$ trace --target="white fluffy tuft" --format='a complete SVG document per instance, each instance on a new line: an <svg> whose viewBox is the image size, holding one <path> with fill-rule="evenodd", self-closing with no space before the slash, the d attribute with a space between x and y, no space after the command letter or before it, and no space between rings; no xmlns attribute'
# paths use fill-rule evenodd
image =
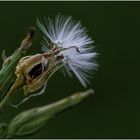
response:
<svg viewBox="0 0 140 140"><path fill-rule="evenodd" d="M93 44L93 40L88 36L86 28L82 26L80 22L78 22L70 16L68 16L66 17L59 14L59 15L55 17L55 19L48 18L47 21L44 17L44 22L37 20L37 24L41 30L44 34L44 41L42 44L42 45L45 49L43 50L46 51L47 45L48 47L50 41L54 43L56 43L61 47L65 48L69 48L70 46L74 46L78 47L80 52L78 52L74 49L70 49L66 51L63 52L64 58L63 62L64 61L67 59L69 59L68 63L64 65L65 71L66 72L67 72L69 76L72 76L71 73L72 70L73 72L77 78L78 78L82 85L86 87L89 82L88 80L92 73L92 70L96 70L97 66L95 59L96 57L96 52L93 51L94 47Z"/></svg>

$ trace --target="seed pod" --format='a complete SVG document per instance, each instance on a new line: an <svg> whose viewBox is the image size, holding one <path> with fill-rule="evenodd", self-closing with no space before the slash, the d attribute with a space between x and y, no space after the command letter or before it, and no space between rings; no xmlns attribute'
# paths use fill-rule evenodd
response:
<svg viewBox="0 0 140 140"><path fill-rule="evenodd" d="M54 49L42 54L38 54L30 56L23 57L20 61L16 68L16 72L15 72L17 76L17 79L21 79L16 81L18 81L17 85L24 85L24 91L25 95L28 95L28 93L33 93L39 90L44 87L46 83L53 73L63 65L62 62L63 56L61 53L59 56L59 53L64 49L62 49L58 46L55 44L51 44L52 46L50 47Z"/></svg>

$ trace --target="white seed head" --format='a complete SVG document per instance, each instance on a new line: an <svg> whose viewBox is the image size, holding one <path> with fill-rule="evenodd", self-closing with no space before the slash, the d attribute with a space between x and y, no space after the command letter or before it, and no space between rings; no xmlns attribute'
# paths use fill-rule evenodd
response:
<svg viewBox="0 0 140 140"><path fill-rule="evenodd" d="M82 85L86 87L89 82L88 78L89 79L92 76L93 70L96 70L97 66L95 59L97 54L94 50L95 46L93 44L93 40L89 36L85 27L82 26L80 21L77 22L77 21L70 16L66 16L66 17L59 14L54 19L50 18L44 18L44 20L43 21L39 20L37 20L37 24L40 29L44 34L44 41L42 42L43 50L45 51L49 50L47 46L51 43L49 42L57 43L57 45L63 48L72 48L62 52L64 59L63 61L69 60L67 64L64 65L63 73L68 73L69 76L72 76L71 72L73 72L77 78L78 78ZM76 49L73 49L72 46L78 48L79 51L76 51Z"/></svg>

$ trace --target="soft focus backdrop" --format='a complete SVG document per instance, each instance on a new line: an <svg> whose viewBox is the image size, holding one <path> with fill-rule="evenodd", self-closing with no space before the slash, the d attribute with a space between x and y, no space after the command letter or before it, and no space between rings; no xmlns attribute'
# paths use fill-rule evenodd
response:
<svg viewBox="0 0 140 140"><path fill-rule="evenodd" d="M48 17L48 16L52 17L59 13L66 15L72 15L76 20L81 20L84 26L86 26L94 40L96 45L96 49L99 54L98 62L100 66L97 73L95 73L93 78L89 87L95 89L96 94L75 107L66 111L49 121L48 125L33 136L29 136L28 138L140 138L140 70L140 2L0 2L0 53L4 48L8 56L19 46L21 41L24 37L30 26L35 26L36 28L36 32L33 44L27 54L35 54L41 52L41 47L40 43L42 34L36 26L36 22L36 18ZM33 98L17 109L10 107L0 116L0 122L8 122L17 114L23 110L38 106L45 105L67 96L77 91L85 90L80 84L76 78L65 77L58 71L50 80L47 87L46 94ZM12 103L18 103L22 95L22 90L16 92L16 99ZM2 59L0 59L0 63L2 64Z"/></svg>

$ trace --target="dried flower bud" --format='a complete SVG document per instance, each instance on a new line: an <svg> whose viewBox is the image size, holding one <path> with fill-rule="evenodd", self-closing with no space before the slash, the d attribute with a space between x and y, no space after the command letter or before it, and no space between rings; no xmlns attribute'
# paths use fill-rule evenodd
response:
<svg viewBox="0 0 140 140"><path fill-rule="evenodd" d="M17 76L17 79L21 79L16 81L21 82L16 84L20 85L24 85L24 91L25 95L28 95L28 93L33 93L43 88L48 80L52 75L55 71L64 65L64 63L62 63L63 55L59 53L65 49L61 49L58 45L54 44L51 44L51 50L47 52L42 54L38 54L30 56L23 57L19 62L16 68L16 72L15 72Z"/></svg>

